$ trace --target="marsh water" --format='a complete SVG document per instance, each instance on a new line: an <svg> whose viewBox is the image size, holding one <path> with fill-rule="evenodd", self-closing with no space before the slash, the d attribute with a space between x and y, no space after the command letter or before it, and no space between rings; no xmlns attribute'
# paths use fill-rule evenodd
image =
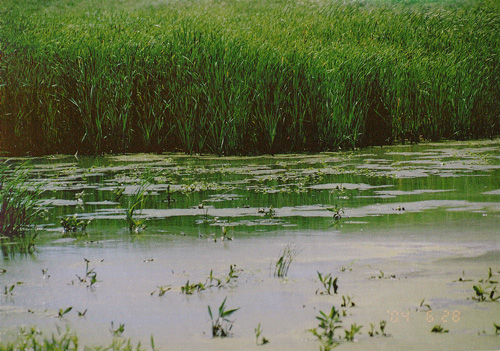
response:
<svg viewBox="0 0 500 351"><path fill-rule="evenodd" d="M478 301L473 285L493 290L500 278L500 140L411 145L367 149L352 152L256 157L225 157L142 154L98 157L58 156L30 159L32 179L44 189L42 205L48 217L38 222L39 236L35 255L0 258L0 288L15 286L13 290L0 296L0 341L13 341L22 326L35 326L50 333L61 327L73 330L85 345L108 345L113 337L111 330L124 326L120 337L147 346L152 335L159 350L318 350L321 345L309 329L317 328L319 311L329 312L333 304L342 312L342 329L337 329L337 340L354 324L363 326L352 342L341 340L338 350L385 350L418 349L491 350L500 347L493 323L500 324L500 301ZM231 338L212 338L208 305L216 312L225 297L227 309L240 308L231 317ZM148 197L134 215L147 221L145 230L130 232L125 212L133 195L145 180L149 178ZM296 252L286 277L275 277L275 264L287 244ZM92 220L84 233L64 233L60 219L76 214L78 219ZM181 290L188 283L207 282L211 274L224 284L187 294ZM337 276L338 291L328 296L317 274ZM385 319L387 336L369 336L371 323L376 331ZM259 325L269 344L256 346L255 329ZM448 333L431 333L433 326L441 325ZM97 281L91 285L85 275L93 271ZM62 318L57 314L72 307Z"/></svg>

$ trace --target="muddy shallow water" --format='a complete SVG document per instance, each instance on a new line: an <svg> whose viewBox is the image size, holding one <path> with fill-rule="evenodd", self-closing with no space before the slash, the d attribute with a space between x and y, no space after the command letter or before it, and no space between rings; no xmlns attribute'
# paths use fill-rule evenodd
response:
<svg viewBox="0 0 500 351"><path fill-rule="evenodd" d="M96 158L61 156L31 159L33 180L43 183L44 199L40 204L47 209L48 218L39 222L40 236L35 256L0 259L0 288L16 285L12 293L0 296L0 341L11 341L21 326L35 326L51 332L59 326L72 328L86 345L105 345L111 341L111 322L124 325L123 337L148 345L151 334L160 350L256 350L254 329L259 325L270 343L260 347L271 350L319 350L320 342L307 330L318 326L318 311L330 312L332 305L345 312L341 325L349 330L353 323L364 326L353 342L340 341L339 349L382 350L420 349L489 350L500 348L500 337L495 335L493 323L500 324L500 302L476 302L473 285L500 289L500 205L500 140L460 143L446 143L369 149L348 153L242 158L190 157L182 155L130 155ZM138 234L130 233L124 216L129 200L145 176L153 180L143 210L135 215L146 219L147 228ZM207 305L215 311L227 296L227 308L241 308L232 315L232 338L213 339ZM205 282L210 274L225 281L232 265L238 272L224 287L213 287L187 295L180 290L187 283ZM76 214L78 218L92 219L85 235L74 236L62 233L60 218ZM298 252L286 278L274 277L274 265L287 243ZM317 272L338 277L338 294L324 294ZM387 320L386 333L391 335L369 337L370 323L377 327L382 320ZM96 273L97 282L90 287L78 279L85 276L86 265ZM449 333L430 333L434 325L442 325ZM69 307L73 309L59 319L58 312ZM348 299L356 304L352 307L340 307ZM224 230L233 241L220 240ZM123 189L122 196L115 196L116 189ZM159 297L160 287L169 290ZM341 328L336 336L345 336Z"/></svg>

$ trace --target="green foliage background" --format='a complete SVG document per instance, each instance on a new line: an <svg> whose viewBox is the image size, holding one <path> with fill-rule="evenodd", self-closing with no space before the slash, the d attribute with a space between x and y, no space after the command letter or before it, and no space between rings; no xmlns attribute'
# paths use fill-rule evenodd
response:
<svg viewBox="0 0 500 351"><path fill-rule="evenodd" d="M207 152L221 155L319 151L409 141L492 137L500 133L500 6L495 0L432 1L428 0L306 1L274 0L223 1L219 0L147 1L62 0L28 1L3 0L0 7L0 151L12 154L83 153L92 154L148 151L152 152L179 151L190 153Z"/></svg>

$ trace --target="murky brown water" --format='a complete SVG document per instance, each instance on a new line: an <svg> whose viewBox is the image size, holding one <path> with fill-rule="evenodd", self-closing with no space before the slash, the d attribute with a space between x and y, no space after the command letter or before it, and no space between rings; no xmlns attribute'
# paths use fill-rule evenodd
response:
<svg viewBox="0 0 500 351"><path fill-rule="evenodd" d="M88 345L105 345L112 339L110 324L126 326L122 337L148 345L151 334L160 350L256 350L254 329L259 325L270 343L261 347L271 350L318 350L320 345L308 330L318 326L318 311L328 312L333 305L346 311L341 325L349 329L352 323L364 326L353 342L340 341L339 350L421 350L490 350L500 348L500 338L495 335L493 323L500 324L500 302L475 302L473 284L500 288L500 283L485 283L491 266L494 282L500 279L500 140L491 142L451 143L372 149L351 153L244 158L191 157L176 155L135 155L99 158L57 157L32 160L34 179L46 182L43 205L49 210L49 218L42 222L37 255L1 259L0 289L21 282L10 294L0 296L0 341L12 340L20 326L36 325L48 332L67 325ZM153 174L155 181L140 217L148 218L146 231L130 235L124 211L143 173ZM216 310L226 296L228 308L236 308L231 338L212 339L207 305ZM225 279L232 264L242 271L223 288L214 287L189 295L180 292L185 283L204 282L210 274ZM74 238L63 236L59 218L75 214L93 220L84 236ZM273 277L274 264L287 243L299 250L286 278ZM338 294L322 296L317 272L338 277ZM386 319L388 337L369 337L370 323L377 325ZM98 279L92 288L79 281L86 269L85 258ZM430 333L433 326L440 323L449 333ZM337 222L328 208L336 206L342 218ZM356 307L342 308L343 298L351 298ZM220 241L224 227L233 241ZM74 308L62 318L57 317L59 309ZM124 188L123 196L116 200L114 190ZM159 286L172 289L158 297Z"/></svg>

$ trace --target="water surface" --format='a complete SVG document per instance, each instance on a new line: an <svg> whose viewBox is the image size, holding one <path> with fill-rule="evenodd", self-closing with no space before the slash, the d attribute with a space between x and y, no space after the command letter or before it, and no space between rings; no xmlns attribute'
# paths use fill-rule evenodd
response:
<svg viewBox="0 0 500 351"><path fill-rule="evenodd" d="M102 345L111 342L110 323L126 325L123 337L147 345L151 335L161 350L248 350L256 348L254 330L260 322L264 335L271 343L262 347L275 350L319 350L319 342L306 330L317 327L319 311L329 311L332 305L342 310L342 297L354 300L356 307L345 308L342 326L364 325L354 342L341 342L339 349L368 349L491 350L500 346L492 324L500 324L500 302L475 302L473 285L496 286L484 282L491 266L494 281L500 280L500 141L438 143L367 149L353 152L265 157L226 157L138 154L92 158L59 155L31 160L33 180L44 185L42 206L47 209L47 218L39 222L40 234L37 253L31 257L1 258L0 288L17 284L12 294L0 296L0 341L10 341L21 327L35 325L50 332L58 326L67 326L76 332L85 344ZM147 228L139 233L130 233L124 214L130 199L145 178L153 180L143 209L137 216L146 219ZM228 308L237 308L231 339L212 339L207 305L216 310L226 296ZM225 280L232 264L239 276L221 288L214 287L189 295L180 292L185 283L205 282L211 271L213 275ZM274 264L287 243L299 251L286 278L273 277ZM75 236L63 232L59 219L72 215L92 221L84 235ZM317 272L338 277L339 294L323 295ZM370 323L376 326L386 319L388 337L369 337ZM92 287L78 279L86 275L86 265L96 273L97 281ZM436 323L449 330L446 334L430 333ZM62 318L57 317L59 309L74 308ZM170 290L158 297L159 286ZM224 230L233 241L221 240ZM124 189L121 197L115 196L116 189ZM334 220L335 211L342 218Z"/></svg>

